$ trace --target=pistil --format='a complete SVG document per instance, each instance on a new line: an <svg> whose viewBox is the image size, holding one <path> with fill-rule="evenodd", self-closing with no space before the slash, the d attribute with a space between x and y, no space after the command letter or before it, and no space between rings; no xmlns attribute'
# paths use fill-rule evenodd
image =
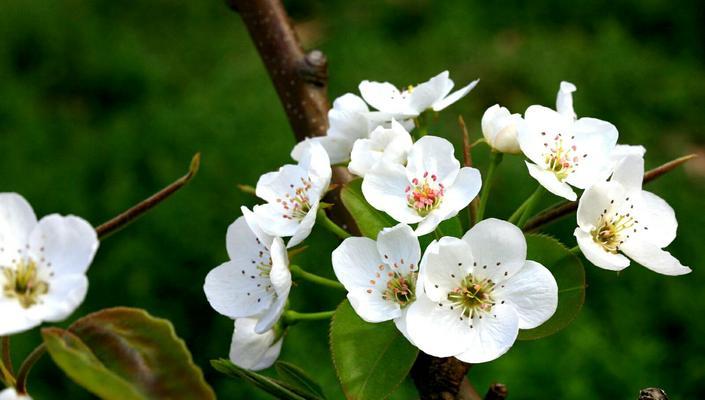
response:
<svg viewBox="0 0 705 400"><path fill-rule="evenodd" d="M48 292L49 288L49 284L41 279L40 279L36 263L32 259L18 261L14 268L5 266L2 270L5 280L3 287L3 294L6 298L17 299L21 306L26 309L40 302L40 297Z"/></svg>

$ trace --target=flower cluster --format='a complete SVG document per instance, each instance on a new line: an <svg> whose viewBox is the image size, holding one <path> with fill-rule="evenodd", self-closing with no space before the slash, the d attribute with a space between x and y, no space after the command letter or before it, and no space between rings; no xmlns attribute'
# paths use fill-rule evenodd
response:
<svg viewBox="0 0 705 400"><path fill-rule="evenodd" d="M304 314L286 310L292 276L333 287L342 285L352 308L367 324L393 321L402 336L425 353L439 357L455 357L470 364L491 361L508 351L522 329L533 329L551 319L558 307L558 285L548 266L527 259L527 243L521 228L531 214L536 195L532 195L508 221L490 218L471 223L466 233L457 237L443 235L438 225L454 218L477 197L483 184L479 170L460 164L450 141L428 134L429 117L465 96L477 84L477 80L452 93L453 83L445 71L426 82L402 90L389 83L364 81L359 85L360 95L349 93L336 99L328 115L330 125L326 136L308 139L296 145L290 156L299 162L261 176L255 194L267 203L243 210L243 215L228 228L226 243L230 260L208 273L203 290L214 309L236 321L230 357L239 366L256 371L271 366L279 355L286 328ZM575 234L580 249L595 266L618 271L629 265L628 257L654 271L673 276L691 271L663 249L675 239L676 223L673 211L661 198L642 190L644 147L617 145L618 131L612 123L589 117L578 118L573 108L574 84L561 82L555 109L532 104L522 116L496 104L485 111L480 124L495 161L484 183L479 215L483 215L494 167L501 161L500 153L524 154L529 175L548 191L571 201L579 199L575 189L585 190L579 202ZM375 237L354 237L328 219L322 201L331 181L331 166L346 166L351 174L359 177L365 204L397 221L381 229ZM300 244L309 234L317 221L344 240L331 254L332 270L340 283L319 277L289 264L287 250ZM434 231L435 239L422 250L422 237ZM310 319L331 316L325 312L310 314Z"/></svg>

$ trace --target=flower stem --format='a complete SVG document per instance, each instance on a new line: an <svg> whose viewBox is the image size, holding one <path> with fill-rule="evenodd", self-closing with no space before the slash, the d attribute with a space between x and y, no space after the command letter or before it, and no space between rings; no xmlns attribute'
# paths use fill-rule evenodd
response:
<svg viewBox="0 0 705 400"><path fill-rule="evenodd" d="M323 286L340 290L345 290L345 287L339 282L331 279L325 278L315 274L303 270L300 266L296 265L290 265L289 267L293 277L295 277Z"/></svg>
<svg viewBox="0 0 705 400"><path fill-rule="evenodd" d="M487 173L483 185L479 206L477 213L477 221L483 220L487 203L493 180L494 173L496 168L501 162L503 158L503 153L494 151L491 154L490 164L488 168Z"/></svg>
<svg viewBox="0 0 705 400"><path fill-rule="evenodd" d="M35 348L26 358L21 365L17 375L16 389L17 393L21 395L27 393L26 387L26 383L29 373L36 362L43 356L46 351L46 347L44 343Z"/></svg>
<svg viewBox="0 0 705 400"><path fill-rule="evenodd" d="M311 313L301 313L293 310L289 310L284 313L282 318L285 325L292 325L301 321L315 321L329 319L334 315L335 311L330 311Z"/></svg>
<svg viewBox="0 0 705 400"><path fill-rule="evenodd" d="M537 188L530 196L520 208L523 206L522 214L518 221L517 226L521 228L527 221L532 215L537 204L544 191L543 186L539 185Z"/></svg>
<svg viewBox="0 0 705 400"><path fill-rule="evenodd" d="M15 380L12 362L10 354L10 340L9 336L3 336L0 341L0 350L2 354L2 358L0 360L0 380L7 386L14 386Z"/></svg>
<svg viewBox="0 0 705 400"><path fill-rule="evenodd" d="M317 212L317 219L320 224L325 228L340 238L345 239L352 236L344 229L338 225L334 222L328 217L323 209L319 208Z"/></svg>

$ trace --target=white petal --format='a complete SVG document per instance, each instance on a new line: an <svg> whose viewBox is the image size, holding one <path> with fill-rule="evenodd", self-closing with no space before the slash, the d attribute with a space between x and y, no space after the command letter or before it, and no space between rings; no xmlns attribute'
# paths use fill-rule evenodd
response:
<svg viewBox="0 0 705 400"><path fill-rule="evenodd" d="M414 231L415 235L420 237L425 235L434 231L442 221L450 217L448 209L443 209L442 210L440 206L438 209L434 210L421 220Z"/></svg>
<svg viewBox="0 0 705 400"><path fill-rule="evenodd" d="M32 398L28 395L22 395L18 394L14 388L7 388L0 392L0 400L32 400Z"/></svg>
<svg viewBox="0 0 705 400"><path fill-rule="evenodd" d="M270 272L269 278L275 291L279 297L288 297L288 294L292 285L292 279L289 267L289 263L287 251L281 238L275 238L272 244L270 251L272 266Z"/></svg>
<svg viewBox="0 0 705 400"><path fill-rule="evenodd" d="M274 331L270 330L262 334L257 334L254 330L257 320L249 318L238 318L234 324L234 331L231 344L229 357L234 364L246 369L256 371L267 368L273 364L277 359L281 349L282 339L274 343L275 335Z"/></svg>
<svg viewBox="0 0 705 400"><path fill-rule="evenodd" d="M41 315L42 321L53 322L61 322L70 316L82 303L86 296L88 288L88 280L85 275L79 274L68 274L70 275L59 276L49 279L49 290L46 295L42 296L41 303L33 307L37 309L35 312Z"/></svg>
<svg viewBox="0 0 705 400"><path fill-rule="evenodd" d="M394 319L395 325L402 335L413 345L418 348L413 342L413 341L408 333L407 324L407 313L409 308L407 307L401 310L401 316Z"/></svg>
<svg viewBox="0 0 705 400"><path fill-rule="evenodd" d="M658 196L648 191L641 191L641 200L639 205L637 218L639 222L638 233L640 237L645 237L648 242L654 244L660 248L666 247L675 239L678 225L673 208L664 200Z"/></svg>
<svg viewBox="0 0 705 400"><path fill-rule="evenodd" d="M298 165L292 165L288 164L283 166L277 171L265 173L259 179L256 186L256 195L269 203L275 203L278 199L283 200L286 194L293 195L295 190L290 185L298 185L303 180L307 178L306 170ZM302 159L309 158L311 145L305 147L306 151L302 155Z"/></svg>
<svg viewBox="0 0 705 400"><path fill-rule="evenodd" d="M611 159L618 137L617 129L611 123L593 118L581 118L574 123L572 132L574 136L575 154L579 161L574 170L565 181L576 187L584 189L597 182L607 179L612 169Z"/></svg>
<svg viewBox="0 0 705 400"><path fill-rule="evenodd" d="M299 165L305 172L306 177L311 180L312 188L307 191L309 197L313 197L313 200L320 200L327 189L330 183L332 172L330 165L330 160L326 151L320 143L313 142L306 149L300 160ZM289 184L294 183L296 187L300 181L290 181Z"/></svg>
<svg viewBox="0 0 705 400"><path fill-rule="evenodd" d="M545 165L544 154L547 145L558 133L565 134L572 129L573 123L573 119L564 116L553 110L546 107L536 105L532 105L526 110L525 114L524 123L518 126L518 139L522 152L533 162L540 165Z"/></svg>
<svg viewBox="0 0 705 400"><path fill-rule="evenodd" d="M403 126L394 120L391 120L391 128L386 128L382 126L376 128L370 135L369 139L358 139L353 146L351 157L351 161L348 167L351 172L359 176L364 176L379 160L384 159L393 163L403 163L412 146L412 139L409 133L405 130Z"/></svg>
<svg viewBox="0 0 705 400"><path fill-rule="evenodd" d="M382 294L379 290L374 290L370 293L362 289L358 288L349 292L347 296L353 308L360 317L365 321L371 323L376 323L390 320L401 317L401 307L396 303L383 299Z"/></svg>
<svg viewBox="0 0 705 400"><path fill-rule="evenodd" d="M455 158L453 145L447 140L443 138L434 136L424 136L414 143L413 147L408 156L407 173L407 177L409 181L415 178L422 180L425 174L432 175L436 175L440 183L448 187L454 182L460 168L460 162Z"/></svg>
<svg viewBox="0 0 705 400"><path fill-rule="evenodd" d="M558 291L557 282L549 270L539 263L528 260L516 274L504 283L504 287L497 288L493 294L496 300L506 301L513 305L519 316L519 329L532 329L544 323L556 312L558 300Z"/></svg>
<svg viewBox="0 0 705 400"><path fill-rule="evenodd" d="M244 206L241 209L244 215L238 218L228 227L226 235L226 247L228 255L236 264L243 265L252 264L252 260L259 261L263 261L267 263L269 257L269 253L268 249L272 242L273 237L268 235L259 229L254 214Z"/></svg>
<svg viewBox="0 0 705 400"><path fill-rule="evenodd" d="M446 306L440 306L422 294L417 294L416 301L409 305L406 317L406 329L411 340L421 351L436 357L447 357L454 356L467 350L472 333L466 318L462 318L461 312L457 310L451 310Z"/></svg>
<svg viewBox="0 0 705 400"><path fill-rule="evenodd" d="M642 156L630 155L622 158L622 159L615 167L614 171L610 180L618 183L630 191L641 191L644 173L644 160Z"/></svg>
<svg viewBox="0 0 705 400"><path fill-rule="evenodd" d="M364 100L371 106L380 111L394 113L404 111L404 107L406 100L402 98L401 92L393 85L387 82L377 82L364 80L360 83L359 90Z"/></svg>
<svg viewBox="0 0 705 400"><path fill-rule="evenodd" d="M499 357L508 351L515 341L518 335L518 329L519 319L514 307L507 305L495 304L489 313L484 314L482 319L474 318L472 322L473 326L468 349L464 352L455 356L459 360L470 363L479 363L491 361Z"/></svg>
<svg viewBox="0 0 705 400"><path fill-rule="evenodd" d="M272 294L266 292L266 288L270 283L268 279L259 276L259 272L254 266L250 267L251 264L240 265L230 260L210 271L205 280L204 291L209 302L216 311L231 318L249 317L257 314L267 309L272 302Z"/></svg>
<svg viewBox="0 0 705 400"><path fill-rule="evenodd" d="M29 244L29 252L34 260L49 267L56 275L69 274L85 274L99 246L99 242L95 230L84 220L78 217L53 214L42 218L30 235Z"/></svg>
<svg viewBox="0 0 705 400"><path fill-rule="evenodd" d="M366 201L373 207L377 209L385 212L397 221L409 224L416 223L423 219L413 210L408 206L406 198L406 189L410 184L407 178L405 168L401 165L392 163L382 160L370 171L365 175L362 185L362 191Z"/></svg>
<svg viewBox="0 0 705 400"><path fill-rule="evenodd" d="M440 100L435 102L432 107L434 111L439 112L461 99L469 93L479 83L479 79L478 79L471 82L471 83Z"/></svg>
<svg viewBox="0 0 705 400"><path fill-rule="evenodd" d="M572 93L576 91L577 89L575 85L571 83L566 81L562 81L557 95L556 106L556 110L563 115L567 116L571 118L575 118L576 114L573 107L573 100Z"/></svg>
<svg viewBox="0 0 705 400"><path fill-rule="evenodd" d="M288 213L284 210L280 204L276 203L270 203L253 206L255 224L263 230L267 236L287 237L295 234L301 223L297 220L289 217Z"/></svg>
<svg viewBox="0 0 705 400"><path fill-rule="evenodd" d="M385 228L378 234L377 243L377 248L379 253L387 264L392 266L393 270L398 270L403 274L407 274L412 271L418 271L421 254L420 245L418 239L411 228L407 225L403 224L399 224L391 228Z"/></svg>
<svg viewBox="0 0 705 400"><path fill-rule="evenodd" d="M510 278L522 268L526 259L527 249L526 241L521 230L511 223L497 219L491 218L482 221L475 225L463 236L463 240L469 244L476 264L474 271L475 275L482 278L488 278L496 282Z"/></svg>
<svg viewBox="0 0 705 400"><path fill-rule="evenodd" d="M370 125L365 115L369 110L364 101L358 96L351 93L349 93L337 98L333 103L333 107L328 113L329 127L327 132L327 136L338 139L343 139L352 144L356 139L360 138L367 137L370 129Z"/></svg>
<svg viewBox="0 0 705 400"><path fill-rule="evenodd" d="M477 195L481 188L482 182L479 170L469 167L462 167L459 171L454 182L446 190L441 207L448 207L454 211L453 216L459 211L466 207Z"/></svg>
<svg viewBox="0 0 705 400"><path fill-rule="evenodd" d="M531 176L535 179L546 189L550 192L556 195L564 198L570 201L574 201L577 199L577 195L569 185L563 182L559 181L555 174L550 171L544 170L532 163L526 162L527 167Z"/></svg>
<svg viewBox="0 0 705 400"><path fill-rule="evenodd" d="M431 301L445 301L449 292L456 288L460 287L462 281L472 269L474 255L469 244L463 240L451 237L444 237L437 241L432 242L425 251L422 259L419 279L420 283L417 290L417 296L422 290Z"/></svg>
<svg viewBox="0 0 705 400"><path fill-rule="evenodd" d="M345 162L350 159L350 153L352 149L353 141L343 138L328 136L324 136L320 137L309 138L295 145L291 153L291 157L295 160L300 161L305 153L309 151L308 146L310 146L314 143L319 143L327 152L331 165Z"/></svg>
<svg viewBox="0 0 705 400"><path fill-rule="evenodd" d="M434 104L444 98L449 93L453 86L453 84L449 77L448 71L444 71L431 79L414 87L409 96L409 109L419 114L426 110L431 108Z"/></svg>
<svg viewBox="0 0 705 400"><path fill-rule="evenodd" d="M316 201L306 215L301 221L295 231L293 235L287 244L287 247L290 248L294 247L304 241L310 234L316 221L319 204L318 201Z"/></svg>
<svg viewBox="0 0 705 400"><path fill-rule="evenodd" d="M577 228L574 233L581 251L588 260L596 266L605 269L615 271L620 271L629 266L629 259L622 255L609 252L593 240L590 233Z"/></svg>
<svg viewBox="0 0 705 400"><path fill-rule="evenodd" d="M661 274L673 276L687 274L691 272L691 268L682 265L679 260L674 257L668 252L660 248L655 244L640 240L628 240L619 248L622 252L638 263L653 271Z"/></svg>
<svg viewBox="0 0 705 400"><path fill-rule="evenodd" d="M617 183L611 182L602 182L594 185L585 190L579 201L577 213L577 221L579 226L584 230L588 232L597 227L601 216L615 207L620 208L626 195L623 187Z"/></svg>
<svg viewBox="0 0 705 400"><path fill-rule="evenodd" d="M263 313L261 315L255 327L255 332L259 334L264 333L272 328L279 320L284 311L286 304L288 300L288 293L284 296L277 296L273 304Z"/></svg>
<svg viewBox="0 0 705 400"><path fill-rule="evenodd" d="M41 324L41 320L40 316L29 312L21 306L19 302L14 299L9 299L4 296L0 296L0 315L3 315L0 319L0 336L7 336L23 332L31 329ZM4 283L3 278L0 277L0 283Z"/></svg>
<svg viewBox="0 0 705 400"><path fill-rule="evenodd" d="M24 251L28 239L32 231L37 223L37 219L31 206L23 197L15 193L0 193L0 250L0 265L6 266L12 264L12 260L18 256L18 251Z"/></svg>

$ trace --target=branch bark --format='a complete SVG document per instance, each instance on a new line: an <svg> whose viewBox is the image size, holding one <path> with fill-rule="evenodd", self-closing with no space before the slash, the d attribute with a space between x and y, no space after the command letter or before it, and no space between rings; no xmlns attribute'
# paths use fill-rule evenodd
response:
<svg viewBox="0 0 705 400"><path fill-rule="evenodd" d="M327 95L327 62L324 54L316 50L306 53L301 46L290 20L280 0L227 0L228 5L240 15L264 63L286 113L297 140L301 141L308 137L325 135L328 126L327 113L329 106ZM452 399L461 398L458 394L470 365L461 362L454 358L437 358L425 355L418 358L411 372L422 399ZM359 234L353 220L343 207L333 207L334 213L332 218L351 232ZM334 168L332 183L341 186L352 179L346 168ZM333 191L333 203L340 204L338 196L339 191ZM475 399L464 394L463 398Z"/></svg>

